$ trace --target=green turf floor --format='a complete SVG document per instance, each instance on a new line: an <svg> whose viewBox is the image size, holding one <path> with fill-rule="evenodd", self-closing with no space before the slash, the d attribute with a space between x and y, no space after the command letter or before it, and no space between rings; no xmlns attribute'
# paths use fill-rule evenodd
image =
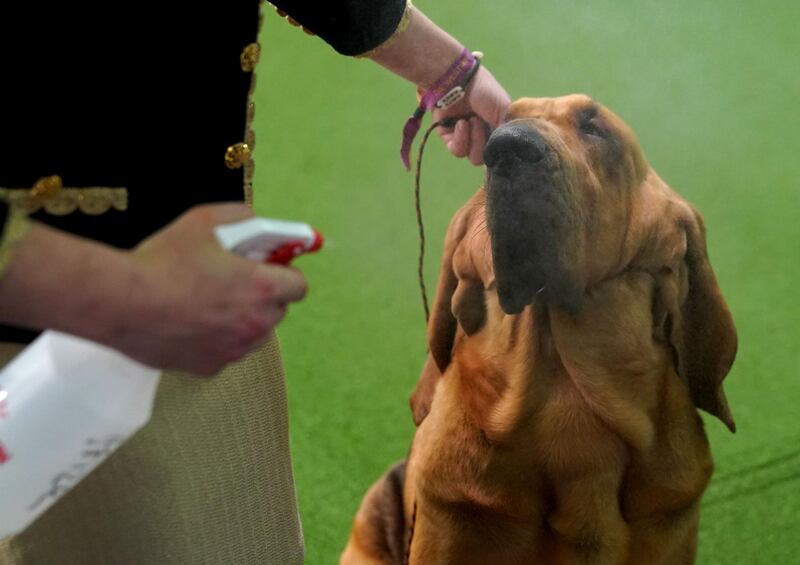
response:
<svg viewBox="0 0 800 565"><path fill-rule="evenodd" d="M485 51L485 62L514 97L588 93L620 114L637 132L651 162L663 178L699 208L708 222L710 255L739 330L740 353L726 386L740 432L732 436L716 420L706 419L718 470L704 501L699 562L711 564L800 564L800 367L797 292L800 269L800 102L799 2L793 1L529 1L419 1L419 6L471 48ZM413 89L370 62L339 57L320 40L306 36L267 11L257 94L257 209L261 214L309 221L324 231L330 244L321 255L298 260L312 287L306 302L292 309L280 332L289 388L294 462L310 565L335 563L362 494L390 463L404 456L413 431L406 402L425 355L423 320L415 274L417 239L411 192L412 177L402 169L398 156L401 126L414 105ZM431 143L423 181L424 205L431 244L427 270L429 285L434 285L443 232L452 213L481 184L482 170L449 157L439 142Z"/></svg>

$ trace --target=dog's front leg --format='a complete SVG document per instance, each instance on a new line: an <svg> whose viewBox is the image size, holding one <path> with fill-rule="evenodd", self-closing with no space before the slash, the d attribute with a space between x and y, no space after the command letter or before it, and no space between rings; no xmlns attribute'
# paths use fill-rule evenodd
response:
<svg viewBox="0 0 800 565"><path fill-rule="evenodd" d="M406 523L404 514L403 493L406 462L402 461L396 464L373 485L365 496L355 518L352 532L347 545L340 559L340 565L404 565L406 538Z"/></svg>

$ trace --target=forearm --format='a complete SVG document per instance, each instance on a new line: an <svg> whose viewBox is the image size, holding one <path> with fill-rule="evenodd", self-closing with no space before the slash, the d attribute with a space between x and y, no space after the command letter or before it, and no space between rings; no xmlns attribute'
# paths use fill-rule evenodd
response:
<svg viewBox="0 0 800 565"><path fill-rule="evenodd" d="M261 344L285 315L288 304L302 299L307 289L302 274L294 269L258 263L232 254L221 247L212 230L218 226L252 218L252 210L242 203L221 203L193 207L128 252L67 234L37 223L13 245L11 259L0 274L0 322L35 329L56 329L102 343L153 367L182 369L199 375L211 375Z"/></svg>
<svg viewBox="0 0 800 565"><path fill-rule="evenodd" d="M67 234L38 223L33 224L16 246L13 256L0 280L0 322L33 329L56 329L109 344L114 340L124 314L121 310L130 304L130 292L134 285L134 272L127 254L111 247Z"/></svg>
<svg viewBox="0 0 800 565"><path fill-rule="evenodd" d="M412 7L408 27L401 31L384 46L376 50L369 58L375 62L424 89L429 87L450 67L464 48L459 42L435 24L416 8Z"/></svg>

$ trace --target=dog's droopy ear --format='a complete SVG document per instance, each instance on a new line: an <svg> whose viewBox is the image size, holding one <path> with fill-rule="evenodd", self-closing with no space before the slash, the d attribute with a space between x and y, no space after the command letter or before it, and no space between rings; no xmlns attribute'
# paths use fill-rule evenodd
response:
<svg viewBox="0 0 800 565"><path fill-rule="evenodd" d="M471 267L471 250L462 244L469 229L474 223L476 211L483 210L478 200L472 198L453 218L447 230L439 279L428 326L429 355L410 401L414 421L418 426L429 412L436 385L450 364L452 351L459 328L468 335L478 331L484 325L486 314L483 283Z"/></svg>
<svg viewBox="0 0 800 565"><path fill-rule="evenodd" d="M458 323L451 306L453 296L459 284L453 266L453 258L457 247L466 232L466 211L462 208L452 219L447 231L439 278L427 329L429 353L416 387L409 400L414 422L418 427L430 410L436 385L449 364Z"/></svg>
<svg viewBox="0 0 800 565"><path fill-rule="evenodd" d="M686 238L686 251L678 272L672 271L660 275L661 299L667 312L665 333L675 353L678 373L687 384L695 406L719 418L731 431L735 431L735 423L721 384L733 364L737 349L737 334L731 314L725 302L708 258L705 239L705 230L702 218L694 209L690 209L679 221Z"/></svg>
<svg viewBox="0 0 800 565"><path fill-rule="evenodd" d="M430 353L435 361L440 373L444 373L449 364L458 324L458 320L453 312L453 297L459 284L454 268L453 260L458 246L465 236L468 226L468 218L471 210L465 206L457 212L451 221L446 234L444 249L439 278L427 330Z"/></svg>
<svg viewBox="0 0 800 565"><path fill-rule="evenodd" d="M430 411L431 405L436 387L442 375L432 356L428 355L415 389L409 400L413 420L416 426L420 425Z"/></svg>

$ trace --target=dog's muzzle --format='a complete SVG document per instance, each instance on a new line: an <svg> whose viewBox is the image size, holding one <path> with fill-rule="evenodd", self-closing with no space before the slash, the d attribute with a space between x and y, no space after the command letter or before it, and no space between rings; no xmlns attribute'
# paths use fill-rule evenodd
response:
<svg viewBox="0 0 800 565"><path fill-rule="evenodd" d="M575 229L572 212L554 150L549 145L541 133L526 122L511 122L500 127L490 136L484 151L484 160L487 167L487 223L491 241L493 263L500 305L507 314L516 314L537 299L554 300L573 311L577 299L569 265L565 264L565 243Z"/></svg>
<svg viewBox="0 0 800 565"><path fill-rule="evenodd" d="M501 126L492 133L484 149L484 161L491 175L507 177L515 173L524 165L535 165L543 161L548 151L548 146L542 135L536 130L528 125L521 123L514 123Z"/></svg>

